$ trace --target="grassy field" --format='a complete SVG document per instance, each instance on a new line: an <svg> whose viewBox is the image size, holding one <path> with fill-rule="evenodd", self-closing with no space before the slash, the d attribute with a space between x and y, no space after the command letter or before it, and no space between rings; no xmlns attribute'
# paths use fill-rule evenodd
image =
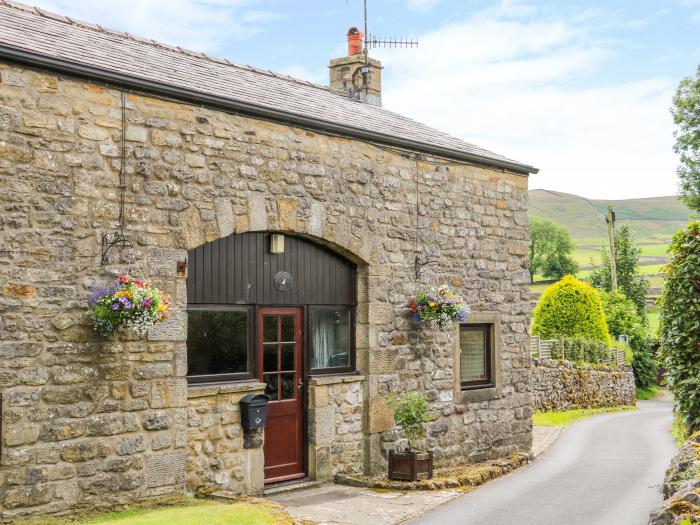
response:
<svg viewBox="0 0 700 525"><path fill-rule="evenodd" d="M623 406L619 407L611 407L588 409L578 409L559 412L535 412L532 417L533 421L533 425L544 426L565 426L584 418L600 414L611 413L637 409L633 406Z"/></svg>
<svg viewBox="0 0 700 525"><path fill-rule="evenodd" d="M636 388L636 396L638 400L649 400L655 398L659 390L659 386L653 385L651 387L645 388Z"/></svg>
<svg viewBox="0 0 700 525"><path fill-rule="evenodd" d="M229 503L186 498L181 503L153 508L136 508L86 517L82 519L75 516L68 518L42 518L39 522L36 518L24 521L18 521L16 525L182 525L292 525L294 522L288 514L275 505L263 500L242 501Z"/></svg>

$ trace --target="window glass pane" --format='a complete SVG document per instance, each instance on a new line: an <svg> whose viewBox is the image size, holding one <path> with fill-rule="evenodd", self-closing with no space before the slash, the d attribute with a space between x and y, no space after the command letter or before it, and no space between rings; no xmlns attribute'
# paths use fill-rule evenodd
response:
<svg viewBox="0 0 700 525"><path fill-rule="evenodd" d="M486 334L485 330L463 329L460 332L460 378L462 382L481 381L488 379L486 364Z"/></svg>
<svg viewBox="0 0 700 525"><path fill-rule="evenodd" d="M266 383L265 394L269 396L271 401L278 400L278 374L266 374L264 377L264 382Z"/></svg>
<svg viewBox="0 0 700 525"><path fill-rule="evenodd" d="M278 346L275 342L275 344L265 344L263 347L263 372L278 371Z"/></svg>
<svg viewBox="0 0 700 525"><path fill-rule="evenodd" d="M263 316L263 331L264 333L263 338L264 342L278 342L278 316Z"/></svg>
<svg viewBox="0 0 700 525"><path fill-rule="evenodd" d="M351 340L350 325L350 311L346 309L338 309L336 310L316 310L311 312L311 335L312 357L312 368L322 368L350 366L350 344Z"/></svg>
<svg viewBox="0 0 700 525"><path fill-rule="evenodd" d="M281 399L294 399L295 395L294 391L295 389L294 379L295 375L294 373L286 373L281 375Z"/></svg>
<svg viewBox="0 0 700 525"><path fill-rule="evenodd" d="M281 346L282 358L281 356L282 366L281 370L294 370L295 368L294 363L295 343L289 344L282 344Z"/></svg>
<svg viewBox="0 0 700 525"><path fill-rule="evenodd" d="M288 342L295 341L294 327L295 321L295 316L283 316L281 319L281 341Z"/></svg>
<svg viewBox="0 0 700 525"><path fill-rule="evenodd" d="M195 309L188 311L188 337L187 341L188 363L188 375L239 373L248 371L248 313L244 311L216 311Z"/></svg>

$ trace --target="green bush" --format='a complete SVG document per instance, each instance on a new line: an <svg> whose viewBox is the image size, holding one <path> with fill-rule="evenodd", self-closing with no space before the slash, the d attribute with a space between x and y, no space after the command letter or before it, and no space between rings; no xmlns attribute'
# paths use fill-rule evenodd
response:
<svg viewBox="0 0 700 525"><path fill-rule="evenodd" d="M643 388L647 388L653 384L656 378L658 366L652 354L652 345L644 319L640 315L634 302L621 293L610 293L602 292L603 305L606 315L606 320L610 334L615 338L626 333L633 354L631 362L634 371L636 386Z"/></svg>
<svg viewBox="0 0 700 525"><path fill-rule="evenodd" d="M610 345L610 336L607 328L605 315L599 293L595 289L571 276L565 276L562 280L548 287L542 295L534 311L533 317L532 334L538 335L544 339L552 339L577 336L600 341L606 345Z"/></svg>
<svg viewBox="0 0 700 525"><path fill-rule="evenodd" d="M687 229L676 233L670 248L670 259L665 269L667 274L661 301L660 320L660 333L661 353L667 373L667 382L674 395L676 407L690 433L700 430L700 222L690 223Z"/></svg>
<svg viewBox="0 0 700 525"><path fill-rule="evenodd" d="M394 419L396 424L402 429L411 449L418 449L425 436L425 429L423 424L429 421L428 412L428 404L426 398L423 394L415 393L407 393L396 399L390 399L389 403L394 410Z"/></svg>

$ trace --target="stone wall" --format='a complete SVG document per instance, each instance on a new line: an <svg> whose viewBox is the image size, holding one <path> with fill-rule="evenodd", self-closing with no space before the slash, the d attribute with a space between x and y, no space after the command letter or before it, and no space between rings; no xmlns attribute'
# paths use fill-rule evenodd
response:
<svg viewBox="0 0 700 525"><path fill-rule="evenodd" d="M356 343L364 430L361 451L366 472L381 470L386 448L397 440L383 406L386 393L419 389L428 392L431 408L430 440L445 459L530 450L529 361L526 330L530 313L527 262L527 178L515 174L425 157L420 159L366 143L134 93L126 94L126 236L134 242L135 266L126 265L128 251L111 250L105 267L100 265L100 236L117 228L121 129L121 93L114 88L0 63L0 387L4 396L0 510L7 515L56 511L79 505L103 504L184 491L187 429L205 443L203 427L187 418L186 355L186 274L177 270L190 249L217 238L248 231L281 231L310 238L353 260L359 267ZM464 296L472 309L500 313L502 388L477 404L455 398L451 332L419 330L404 316L407 297L419 286L447 283ZM142 339L121 334L115 340L96 337L85 319L86 299L93 287L108 282L118 270L142 274L171 296L172 318ZM353 384L330 388L328 404L335 404L334 424L347 429L347 444L359 436ZM358 469L360 452L354 447L328 451L328 473ZM425 267L417 280L414 271L416 247L437 262ZM196 453L197 474L191 469L187 475L206 479L202 454ZM351 394L353 403L338 402Z"/></svg>
<svg viewBox="0 0 700 525"><path fill-rule="evenodd" d="M308 417L309 439L309 461L312 466L310 470L314 472L317 480L330 480L336 473L363 473L364 463L363 407L363 387L364 377L357 375L336 377L319 377L312 379L309 394L310 399Z"/></svg>
<svg viewBox="0 0 700 525"><path fill-rule="evenodd" d="M632 405L636 403L636 390L632 367L603 364L576 364L565 360L533 359L532 376L532 408L537 411L566 410L580 408L589 408L613 406Z"/></svg>
<svg viewBox="0 0 700 525"><path fill-rule="evenodd" d="M215 487L238 493L261 495L263 490L263 435L261 431L244 431L241 425L241 418L239 402L244 395L251 393L263 394L265 385L261 383L251 383L192 387L188 390L187 474L187 487L191 493L201 488Z"/></svg>
<svg viewBox="0 0 700 525"><path fill-rule="evenodd" d="M693 525L700 522L700 432L697 432L686 441L672 460L664 478L663 491L665 500L662 506L651 513L649 525Z"/></svg>

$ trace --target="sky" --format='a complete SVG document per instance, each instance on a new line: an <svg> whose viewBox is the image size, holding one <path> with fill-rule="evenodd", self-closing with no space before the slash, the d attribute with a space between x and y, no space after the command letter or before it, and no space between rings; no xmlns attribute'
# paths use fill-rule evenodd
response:
<svg viewBox="0 0 700 525"><path fill-rule="evenodd" d="M677 157L673 152L672 96L680 79L693 74L700 61L700 0L585 0L581 2L524 0L368 0L369 34L418 38L418 49L372 49L370 55L383 61L382 92L384 106L495 152L540 168L539 174L530 177L530 187L573 193L590 198L609 199L652 197L677 193ZM345 33L351 25L363 25L363 0L24 0L45 9L109 27L327 85L327 62L346 53Z"/></svg>

